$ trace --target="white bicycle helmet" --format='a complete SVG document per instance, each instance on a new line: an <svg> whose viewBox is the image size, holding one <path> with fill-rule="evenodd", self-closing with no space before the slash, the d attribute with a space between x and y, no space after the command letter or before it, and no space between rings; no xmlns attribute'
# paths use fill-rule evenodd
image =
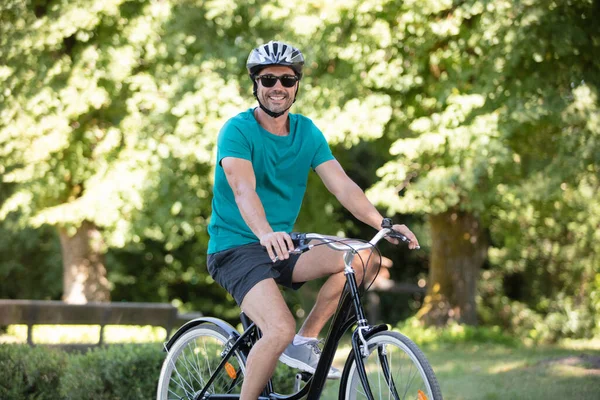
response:
<svg viewBox="0 0 600 400"><path fill-rule="evenodd" d="M304 58L300 50L288 44L278 41L271 41L266 44L260 46L251 51L246 64L251 79L254 79L255 75L262 69L268 66L275 65L280 65L287 66L294 70L299 79L302 77L302 71L304 63Z"/></svg>

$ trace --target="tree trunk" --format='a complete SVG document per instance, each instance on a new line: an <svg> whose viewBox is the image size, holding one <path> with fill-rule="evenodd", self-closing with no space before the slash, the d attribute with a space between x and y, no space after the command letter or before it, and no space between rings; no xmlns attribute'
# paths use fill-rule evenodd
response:
<svg viewBox="0 0 600 400"><path fill-rule="evenodd" d="M431 216L430 221L432 244L432 251L427 295L423 306L417 315L426 325L434 325L439 326L447 324L451 320L472 325L477 325L476 302L476 286L480 269L487 255L488 242L480 222L474 215L464 212L450 210L444 213Z"/></svg>
<svg viewBox="0 0 600 400"><path fill-rule="evenodd" d="M59 232L63 259L63 300L68 303L82 304L92 301L110 301L109 283L106 277L106 269L104 263L103 244L102 235L93 223L84 221L73 236L69 236L65 228L59 228Z"/></svg>

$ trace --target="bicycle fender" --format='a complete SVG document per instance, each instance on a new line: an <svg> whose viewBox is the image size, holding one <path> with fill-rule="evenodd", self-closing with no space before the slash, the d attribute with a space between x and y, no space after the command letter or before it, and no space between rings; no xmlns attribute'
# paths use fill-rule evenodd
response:
<svg viewBox="0 0 600 400"><path fill-rule="evenodd" d="M367 339L374 335L375 334L383 331L387 331L388 330L388 326L385 324L382 324L374 326L369 330L364 334L364 338Z"/></svg>
<svg viewBox="0 0 600 400"><path fill-rule="evenodd" d="M224 330L229 336L240 336L239 332L231 325L225 321L217 318L211 317L201 317L189 321L182 325L170 339L165 343L164 347L164 351L169 351L175 341L187 331L192 328L202 324L210 323L216 325L220 328Z"/></svg>

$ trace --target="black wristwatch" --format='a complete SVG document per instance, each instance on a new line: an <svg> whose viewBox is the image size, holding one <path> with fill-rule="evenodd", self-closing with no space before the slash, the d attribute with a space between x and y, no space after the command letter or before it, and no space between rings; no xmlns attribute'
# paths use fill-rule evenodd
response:
<svg viewBox="0 0 600 400"><path fill-rule="evenodd" d="M381 227L383 228L387 228L391 229L393 226L393 222L391 218L385 218L382 220Z"/></svg>

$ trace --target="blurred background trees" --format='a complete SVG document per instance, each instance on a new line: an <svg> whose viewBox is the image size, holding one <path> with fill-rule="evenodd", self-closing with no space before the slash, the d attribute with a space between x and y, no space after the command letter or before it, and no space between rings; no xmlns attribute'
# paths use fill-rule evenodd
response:
<svg viewBox="0 0 600 400"><path fill-rule="evenodd" d="M598 98L600 52L599 3L595 1L403 1L379 0L332 2L316 0L301 3L170 0L44 1L9 0L0 5L0 297L57 299L78 302L93 300L172 301L184 308L233 319L238 313L231 298L210 279L205 264L215 139L223 121L254 104L244 63L251 48L272 39L288 41L304 51L308 63L293 111L310 116L325 133L337 158L387 215L412 227L424 245L419 253L383 248L396 265L389 270L394 281L427 284L427 296L406 294L398 310L396 294L381 295L383 319L399 319L415 314L425 323L440 325L453 321L499 325L531 338L580 337L600 333L600 203L598 199L600 155L600 118ZM351 219L313 174L296 230L368 237L372 230ZM302 296L288 296L296 312L310 306Z"/></svg>

